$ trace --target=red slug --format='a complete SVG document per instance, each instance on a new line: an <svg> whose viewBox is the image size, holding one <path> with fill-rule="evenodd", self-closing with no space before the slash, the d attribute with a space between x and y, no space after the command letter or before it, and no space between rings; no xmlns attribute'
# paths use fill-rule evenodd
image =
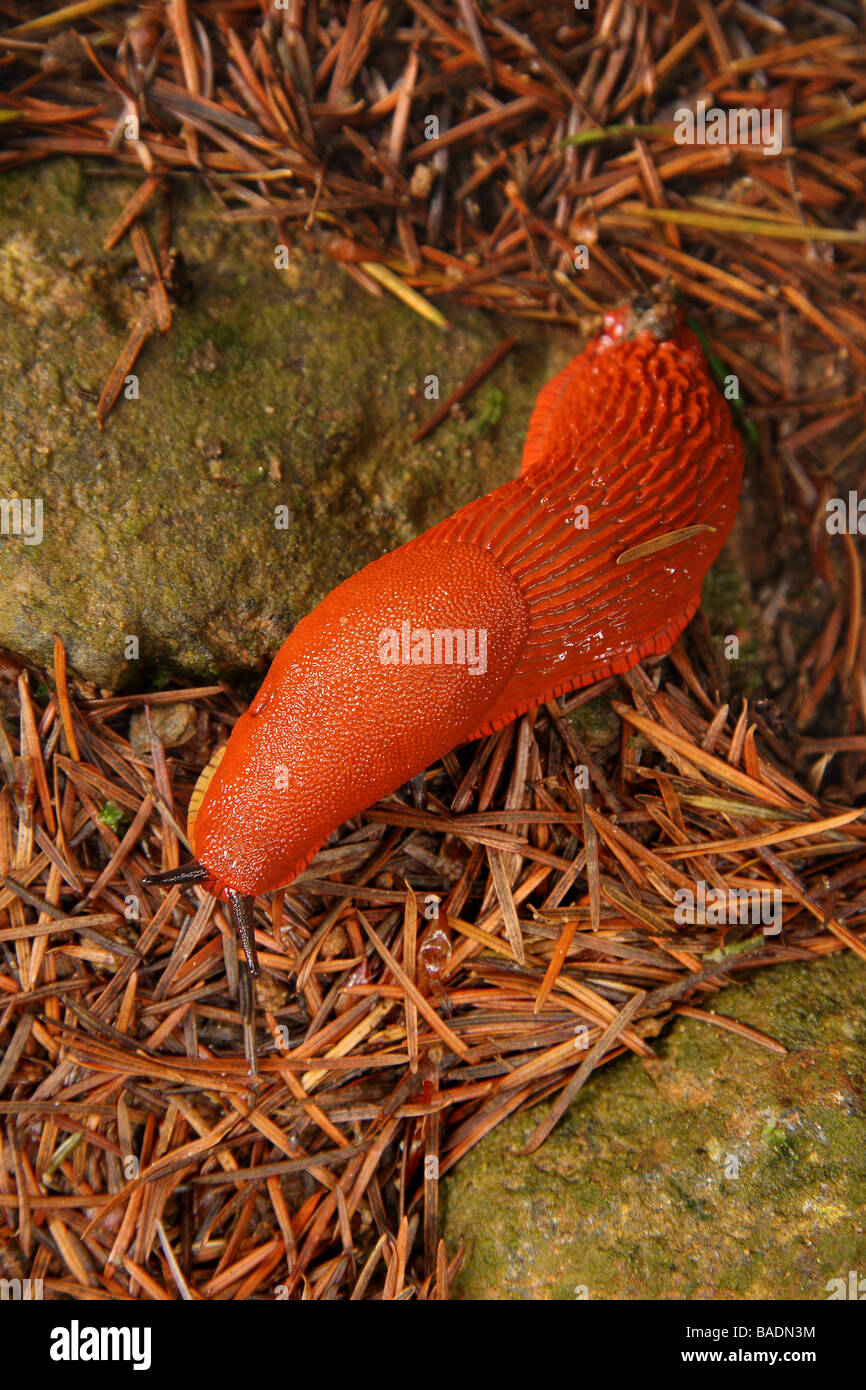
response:
<svg viewBox="0 0 866 1390"><path fill-rule="evenodd" d="M629 669L643 657L667 651L699 607L701 582L731 529L737 506L744 455L728 409L710 378L698 342L677 314L624 308L605 317L602 333L541 390L530 423L519 476L346 580L296 626L279 651L248 711L239 718L225 747L201 777L189 810L194 862L144 879L145 883L199 883L228 902L252 973L257 973L251 914L254 895L285 886L302 870L335 827L409 780L460 742L491 732L553 696Z"/></svg>

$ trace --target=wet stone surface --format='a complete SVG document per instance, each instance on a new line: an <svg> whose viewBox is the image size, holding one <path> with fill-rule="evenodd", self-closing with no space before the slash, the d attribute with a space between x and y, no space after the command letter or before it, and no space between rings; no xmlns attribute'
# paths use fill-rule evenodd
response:
<svg viewBox="0 0 866 1390"><path fill-rule="evenodd" d="M467 1253L455 1293L465 1299L681 1298L686 1299L826 1299L849 1270L866 1271L866 963L846 952L809 965L784 965L762 971L720 993L708 1006L780 1040L790 1050L784 1057L729 1032L683 1017L654 1045L655 1060L624 1057L595 1073L545 1144L529 1157L520 1151L548 1103L505 1121L467 1155L445 1181L445 1232L450 1256L464 1240Z"/></svg>

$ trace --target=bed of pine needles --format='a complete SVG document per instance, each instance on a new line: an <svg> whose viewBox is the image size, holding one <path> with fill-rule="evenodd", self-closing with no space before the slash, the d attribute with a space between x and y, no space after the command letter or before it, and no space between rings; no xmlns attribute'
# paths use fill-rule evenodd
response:
<svg viewBox="0 0 866 1390"><path fill-rule="evenodd" d="M67 673L61 638L49 673L6 656L0 674L6 710L0 816L0 1275L43 1279L46 1297L71 1299L446 1298L461 1256L439 1240L439 1183L460 1156L518 1106L551 1100L528 1146L539 1146L594 1068L625 1052L650 1057L659 1030L679 1013L740 1035L742 1047L782 1045L712 1011L718 988L754 968L849 950L866 957L865 704L861 561L855 536L827 536L825 501L866 487L864 472L864 43L856 4L597 3L587 11L525 3L290 3L284 11L250 0L131 6L92 0L60 8L0 0L0 170L64 152L143 180L105 236L108 246L129 235L151 293L119 359L120 379L151 334L170 330L172 249L171 188L180 177L205 180L218 218L273 220L285 240L309 239L372 294L397 293L412 311L444 320L450 300L572 326L660 280L703 315L715 365L740 377L763 544L777 560L777 582L763 613L782 675L772 700L735 698L705 620L699 617L668 659L547 706L488 739L458 749L427 773L424 804L400 792L346 825L291 888L255 906L262 979L252 987L222 906L197 889L141 889L141 875L188 858L185 810L196 776L245 704L227 684L98 698ZM677 146L672 111L703 96L718 105L781 108L789 113L782 155L769 159L755 146ZM699 878L717 887L779 889L785 905L783 932L678 923L674 894ZM789 591L811 582L824 598L810 645L792 641ZM575 712L602 694L621 720L615 730L584 744ZM179 700L189 707L192 736L167 750L158 717ZM586 272L571 268L575 243L591 250ZM145 745L129 741L133 714L144 718ZM117 394L110 379L99 408L105 420ZM439 116L439 138L424 139L427 115Z"/></svg>

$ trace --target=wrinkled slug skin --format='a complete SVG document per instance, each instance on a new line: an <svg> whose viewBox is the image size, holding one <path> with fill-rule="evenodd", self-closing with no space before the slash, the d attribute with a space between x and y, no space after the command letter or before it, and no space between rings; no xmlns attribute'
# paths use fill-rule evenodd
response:
<svg viewBox="0 0 866 1390"><path fill-rule="evenodd" d="M471 545L428 543L421 547L410 544L375 561L339 586L297 626L280 650L248 712L238 720L193 826L195 854L218 878L248 894L285 884L300 863L340 822L383 796L473 732L503 687L526 639L526 610L516 584L490 554ZM382 631L400 628L407 617L414 629L487 629L487 670L473 675L467 665L383 664L379 656Z"/></svg>
<svg viewBox="0 0 866 1390"><path fill-rule="evenodd" d="M628 669L644 656L667 651L699 606L701 582L729 533L737 508L744 457L728 407L711 381L696 338L679 324L666 340L636 326L628 309L607 316L603 332L541 391L531 419L520 476L348 579L297 625L278 653L249 711L238 720L193 824L194 853L208 871L211 890L255 894L285 885L304 867L330 832L464 740L499 726L549 697ZM383 634L419 634L462 630L474 644L475 662L412 662L410 646L383 646ZM700 524L707 528L660 551L617 565L617 556L655 538Z"/></svg>

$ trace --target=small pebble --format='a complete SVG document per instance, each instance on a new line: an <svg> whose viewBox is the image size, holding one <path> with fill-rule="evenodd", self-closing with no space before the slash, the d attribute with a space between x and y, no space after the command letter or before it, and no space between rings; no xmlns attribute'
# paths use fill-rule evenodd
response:
<svg viewBox="0 0 866 1390"><path fill-rule="evenodd" d="M191 702L180 702L151 706L151 721L154 732L168 748L180 746L196 733L196 708ZM136 752L142 755L150 753L150 738L145 710L140 708L131 715L129 730L129 740Z"/></svg>

